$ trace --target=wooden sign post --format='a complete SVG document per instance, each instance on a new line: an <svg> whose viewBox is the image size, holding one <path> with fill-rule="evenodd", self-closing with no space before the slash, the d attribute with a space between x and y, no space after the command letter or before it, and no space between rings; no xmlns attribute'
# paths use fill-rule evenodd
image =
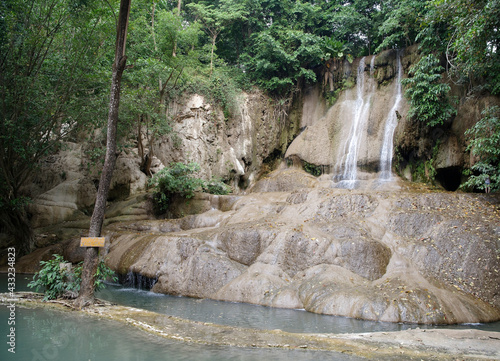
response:
<svg viewBox="0 0 500 361"><path fill-rule="evenodd" d="M80 247L104 247L105 243L105 237L82 237L81 240Z"/></svg>

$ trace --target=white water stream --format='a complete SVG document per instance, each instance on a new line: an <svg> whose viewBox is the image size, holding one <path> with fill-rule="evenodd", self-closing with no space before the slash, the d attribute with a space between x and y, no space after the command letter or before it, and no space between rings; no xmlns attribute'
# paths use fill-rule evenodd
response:
<svg viewBox="0 0 500 361"><path fill-rule="evenodd" d="M383 143L380 159L380 179L386 181L391 180L392 174L393 141L394 131L397 125L397 112L402 96L401 80L402 76L401 55L399 50L397 56L397 70L396 93L395 101L387 117L385 127Z"/></svg>
<svg viewBox="0 0 500 361"><path fill-rule="evenodd" d="M365 97L365 85L366 81L365 74L365 56L360 61L357 72L356 91L356 101L354 102L352 122L349 134L344 149L344 154L340 159L340 164L335 167L339 170L338 174L341 174L339 187L351 189L355 187L357 179L357 171L358 155L360 146L364 133L365 126L368 120L369 115L370 101L374 91L370 89ZM370 68L370 74L373 73L375 57L372 57Z"/></svg>

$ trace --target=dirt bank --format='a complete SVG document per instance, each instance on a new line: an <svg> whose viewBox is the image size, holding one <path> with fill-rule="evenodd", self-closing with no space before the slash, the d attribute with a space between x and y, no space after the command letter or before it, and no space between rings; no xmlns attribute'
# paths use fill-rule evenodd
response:
<svg viewBox="0 0 500 361"><path fill-rule="evenodd" d="M422 330L418 328L404 331L350 334L304 334L285 332L281 330L255 330L187 320L135 308L120 306L104 302L80 311L73 309L71 301L42 302L40 294L23 292L15 294L13 298L6 294L0 294L0 304L9 304L14 301L19 307L34 308L48 308L62 312L83 312L90 316L115 320L165 338L186 342L201 344L225 346L318 350L339 352L369 359L386 360L500 360L500 333L475 330Z"/></svg>

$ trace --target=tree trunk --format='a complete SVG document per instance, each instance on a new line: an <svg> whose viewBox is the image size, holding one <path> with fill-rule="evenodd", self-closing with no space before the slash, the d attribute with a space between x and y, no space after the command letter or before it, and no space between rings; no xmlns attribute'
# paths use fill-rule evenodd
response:
<svg viewBox="0 0 500 361"><path fill-rule="evenodd" d="M156 41L155 30L154 28L155 24L155 10L156 4L153 0L152 10L151 21L152 34L154 46L155 52L158 50Z"/></svg>
<svg viewBox="0 0 500 361"><path fill-rule="evenodd" d="M210 76L212 75L213 67L213 60L214 52L217 36L217 34L216 34L212 36L212 41L211 54L210 71Z"/></svg>
<svg viewBox="0 0 500 361"><path fill-rule="evenodd" d="M137 136L137 140L138 152L141 159L141 165L144 161L144 148L142 140L142 125L143 115L140 115L140 116L137 122L138 123Z"/></svg>
<svg viewBox="0 0 500 361"><path fill-rule="evenodd" d="M117 155L116 137L120 96L120 88L122 75L126 65L125 46L126 48L126 39L131 0L121 0L117 29L117 33L115 53L115 60L113 66L113 70L109 108L107 131L107 145L104 165L100 180L94 211L92 215L89 232L89 237L100 237L104 218L106 203ZM94 278L98 264L98 247L88 247L86 251L82 273L82 280L79 295L75 303L76 307L81 308L94 303L95 302L94 289Z"/></svg>
<svg viewBox="0 0 500 361"><path fill-rule="evenodd" d="M175 36L173 48L172 55L172 57L176 57L177 45L177 33ZM178 0L177 10L177 14L180 18L181 12L181 6L182 0Z"/></svg>

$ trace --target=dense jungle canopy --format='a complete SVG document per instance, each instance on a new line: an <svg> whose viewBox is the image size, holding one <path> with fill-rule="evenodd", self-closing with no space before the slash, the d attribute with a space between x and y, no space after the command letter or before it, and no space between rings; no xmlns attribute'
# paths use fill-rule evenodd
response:
<svg viewBox="0 0 500 361"><path fill-rule="evenodd" d="M500 60L498 55L500 18L499 0L389 0L385 1L371 0L211 0L205 1L133 0L127 44L128 67L123 76L120 130L123 136L144 123L154 135L168 132L169 124L163 109L169 100L185 92L198 92L223 109L227 117L231 116L236 94L253 86L257 86L279 101L289 98L297 87L316 80L316 72L331 58L352 58L392 48L400 48L419 43L422 54L446 56L446 70L456 83L470 84L470 92L500 93ZM90 130L104 126L106 115L119 0L2 0L0 4L0 98L1 106L0 143L0 205L2 229L16 234L23 253L33 248L25 227L29 221L25 209L28 199L23 196L22 188L39 160L60 147L62 140L89 136L88 142L98 142ZM93 157L98 160L101 147L96 147Z"/></svg>

